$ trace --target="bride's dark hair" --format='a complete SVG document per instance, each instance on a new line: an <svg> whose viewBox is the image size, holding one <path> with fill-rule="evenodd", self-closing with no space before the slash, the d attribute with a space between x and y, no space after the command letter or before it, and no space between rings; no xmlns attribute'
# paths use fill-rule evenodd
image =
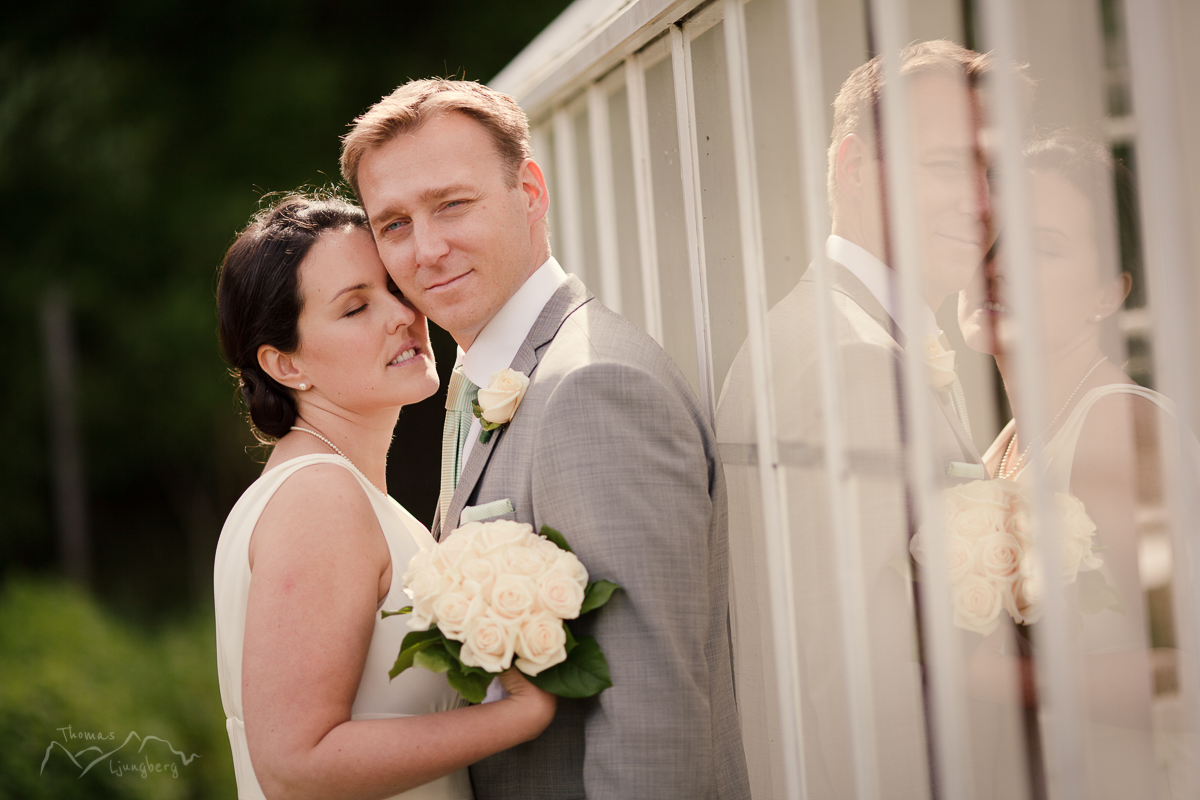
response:
<svg viewBox="0 0 1200 800"><path fill-rule="evenodd" d="M265 343L285 353L294 353L299 347L298 321L303 304L298 268L316 240L326 231L353 228L369 229L368 218L363 210L337 196L289 194L256 214L230 247L221 266L217 291L218 333L222 352L241 388L255 433L265 442L285 435L296 420L297 410L294 392L267 375L258 364L258 348Z"/></svg>

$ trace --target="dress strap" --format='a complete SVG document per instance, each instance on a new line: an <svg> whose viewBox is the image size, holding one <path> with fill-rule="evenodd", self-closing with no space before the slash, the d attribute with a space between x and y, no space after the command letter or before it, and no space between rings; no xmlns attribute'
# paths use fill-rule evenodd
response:
<svg viewBox="0 0 1200 800"><path fill-rule="evenodd" d="M1175 407L1172 401L1159 393L1136 384L1114 383L1093 388L1082 397L1062 427L1046 446L1052 457L1047 466L1046 477L1050 479L1052 486L1059 487L1060 491L1069 492L1074 456L1087 416L1096 403L1105 398L1116 395L1131 395L1148 400L1171 416L1175 417Z"/></svg>

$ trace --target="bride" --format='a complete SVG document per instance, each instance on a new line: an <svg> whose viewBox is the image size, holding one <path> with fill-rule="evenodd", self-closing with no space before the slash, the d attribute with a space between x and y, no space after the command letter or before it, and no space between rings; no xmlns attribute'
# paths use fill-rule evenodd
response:
<svg viewBox="0 0 1200 800"><path fill-rule="evenodd" d="M443 675L413 668L390 682L387 674L407 628L404 617L381 619L378 611L407 605L401 578L413 553L434 543L428 531L386 493L385 460L401 406L432 396L439 384L424 317L402 298L379 260L364 212L341 199L291 196L258 214L232 245L223 263L218 291L219 338L225 357L239 379L256 433L275 444L261 477L247 489L227 518L217 550L214 577L219 678L240 798L383 798L454 800L473 797L465 766L537 736L555 716L555 700L512 669L499 678L509 697L483 706L461 707Z"/></svg>
<svg viewBox="0 0 1200 800"><path fill-rule="evenodd" d="M1171 719L1178 695L1154 687L1175 683L1176 651L1152 640L1169 638L1160 628L1152 638L1144 575L1139 573L1139 546L1147 534L1145 522L1163 504L1159 449L1178 436L1171 403L1160 394L1135 384L1122 369L1115 318L1131 288L1131 274L1121 271L1110 201L1115 173L1118 189L1129 189L1129 174L1100 146L1062 132L1027 147L1026 164L1030 171L1036 271L1047 379L1046 429L1033 431L1021 423L1030 398L1017 382L1010 351L1018 334L1005 304L1003 263L990 264L985 278L960 294L959 320L967 345L995 357L1014 416L982 458L990 474L998 478L1041 482L1048 491L1077 497L1095 525L1094 548L1104 560L1100 570L1110 593L1104 602L1088 604L1078 588L1078 677L1085 713L1082 724L1090 797L1180 796L1181 766L1170 751L1175 750L1180 729ZM1000 704L1009 676L1019 673L1025 705L1035 714L1045 705L1037 700L1032 657L1022 657L1016 671L994 649L980 647L969 666L972 694ZM1040 774L1039 747L1031 742L1029 769ZM1038 796L1041 776L1034 774L1032 795Z"/></svg>

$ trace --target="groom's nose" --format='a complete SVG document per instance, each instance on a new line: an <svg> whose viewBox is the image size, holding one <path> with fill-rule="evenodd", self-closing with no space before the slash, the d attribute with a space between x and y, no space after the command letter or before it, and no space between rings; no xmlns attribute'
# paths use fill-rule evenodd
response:
<svg viewBox="0 0 1200 800"><path fill-rule="evenodd" d="M418 267L425 267L434 265L449 252L449 244L445 236L441 234L436 223L426 222L422 224L414 224L413 236L414 246L414 256Z"/></svg>

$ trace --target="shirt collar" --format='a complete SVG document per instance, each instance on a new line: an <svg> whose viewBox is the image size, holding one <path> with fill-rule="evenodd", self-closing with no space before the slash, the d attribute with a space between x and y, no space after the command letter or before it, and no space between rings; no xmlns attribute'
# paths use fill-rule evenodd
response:
<svg viewBox="0 0 1200 800"><path fill-rule="evenodd" d="M546 304L568 276L553 256L534 272L479 333L467 352L459 348L455 366L461 366L467 378L480 387L487 387L493 373L509 367Z"/></svg>
<svg viewBox="0 0 1200 800"><path fill-rule="evenodd" d="M907 336L911 336L914 328L917 334L938 336L940 332L934 313L924 302L920 303L916 325L906 325L901 322L898 293L895 287L895 272L864 248L840 236L830 234L826 243L826 255L832 260L840 264L856 276L882 306Z"/></svg>

